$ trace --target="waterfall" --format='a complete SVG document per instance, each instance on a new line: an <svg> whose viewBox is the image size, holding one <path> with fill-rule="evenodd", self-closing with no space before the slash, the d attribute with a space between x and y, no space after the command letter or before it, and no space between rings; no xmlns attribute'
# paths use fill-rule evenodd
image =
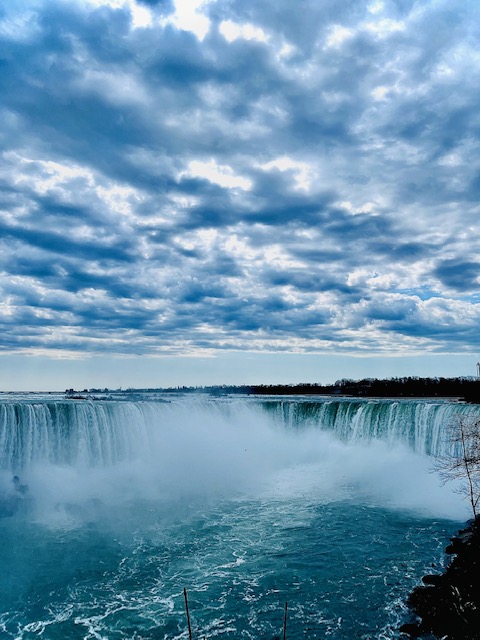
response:
<svg viewBox="0 0 480 640"><path fill-rule="evenodd" d="M33 463L40 462L67 465L107 466L134 455L147 445L151 432L151 427L160 416L158 410L162 405L146 403L114 402L110 403L90 401L86 402L4 403L0 405L0 469L21 469Z"/></svg>
<svg viewBox="0 0 480 640"><path fill-rule="evenodd" d="M419 454L438 456L447 453L450 447L447 428L454 423L458 416L468 416L480 418L480 406L448 401L412 400L395 400L327 399L320 401L299 401L294 399L278 400L263 400L263 408L273 415L290 429L303 429L312 427L333 432L337 437L346 442L365 441L376 439L392 444L403 444Z"/></svg>
<svg viewBox="0 0 480 640"><path fill-rule="evenodd" d="M161 441L165 443L188 422L193 433L196 428L195 415L206 430L211 421L218 421L220 416L226 422L234 416L251 429L266 420L287 431L321 430L331 432L344 442L378 440L389 443L406 445L417 453L437 456L445 452L448 445L446 429L459 415L480 417L480 408L474 405L443 401L407 400L391 400L276 398L240 397L217 399L199 396L176 397L172 402L131 401L76 401L72 400L44 401L0 401L0 469L11 471L21 470L35 463L47 463L71 466L107 467L121 461L140 457Z"/></svg>

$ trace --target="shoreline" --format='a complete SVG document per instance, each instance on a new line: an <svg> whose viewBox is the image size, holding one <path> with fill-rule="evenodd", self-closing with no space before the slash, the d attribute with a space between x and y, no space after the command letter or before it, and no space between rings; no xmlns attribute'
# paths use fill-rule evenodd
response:
<svg viewBox="0 0 480 640"><path fill-rule="evenodd" d="M407 599L407 604L414 617L411 622L403 624L399 630L403 637L414 639L437 637L446 640L478 640L480 636L480 566L480 516L476 520L472 520L452 538L444 553L453 557L443 573L425 575L422 579L423 584L414 588Z"/></svg>

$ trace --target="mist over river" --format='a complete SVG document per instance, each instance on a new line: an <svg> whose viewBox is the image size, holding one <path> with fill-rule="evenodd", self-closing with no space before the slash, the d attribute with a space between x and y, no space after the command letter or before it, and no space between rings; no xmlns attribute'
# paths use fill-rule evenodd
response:
<svg viewBox="0 0 480 640"><path fill-rule="evenodd" d="M246 638L271 640L282 633L284 603L288 600L288 636L294 638L349 640L398 638L398 626L408 618L403 600L425 572L442 568L444 544L469 516L468 506L452 485L442 486L432 469L433 460L449 449L445 430L458 414L480 414L477 406L445 401L413 400L366 400L337 398L219 397L146 394L134 401L74 400L48 395L1 395L0 406L0 638L94 639L188 639L182 588L187 587L194 638ZM28 489L21 493L11 482L15 474Z"/></svg>

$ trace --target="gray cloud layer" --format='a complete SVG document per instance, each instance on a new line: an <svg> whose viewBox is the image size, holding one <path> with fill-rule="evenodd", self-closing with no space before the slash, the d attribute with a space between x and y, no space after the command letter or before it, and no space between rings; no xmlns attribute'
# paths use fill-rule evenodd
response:
<svg viewBox="0 0 480 640"><path fill-rule="evenodd" d="M203 39L175 24L172 3L146 0L136 5L150 12L150 25L134 26L134 8L50 0L33 1L0 9L0 143L3 157L0 173L1 349L7 352L104 352L124 354L193 353L213 349L356 352L367 353L468 352L480 350L480 271L478 226L480 183L478 154L480 61L478 35L480 11L476 2L357 1L345 2L220 0L204 5L210 29Z"/></svg>

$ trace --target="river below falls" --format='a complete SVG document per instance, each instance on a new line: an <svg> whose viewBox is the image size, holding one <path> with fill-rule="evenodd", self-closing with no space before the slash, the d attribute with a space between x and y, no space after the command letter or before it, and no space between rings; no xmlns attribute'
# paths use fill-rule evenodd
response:
<svg viewBox="0 0 480 640"><path fill-rule="evenodd" d="M188 638L182 588L187 587L194 638L231 638L272 639L282 632L284 602L288 601L288 632L291 638L330 638L338 640L396 638L399 624L406 620L405 597L432 563L440 570L446 541L461 523L357 501L349 490L341 499L319 502L307 495L279 496L212 501L138 502L109 507L98 501L58 506L46 522L27 513L0 520L0 638L96 638Z"/></svg>

